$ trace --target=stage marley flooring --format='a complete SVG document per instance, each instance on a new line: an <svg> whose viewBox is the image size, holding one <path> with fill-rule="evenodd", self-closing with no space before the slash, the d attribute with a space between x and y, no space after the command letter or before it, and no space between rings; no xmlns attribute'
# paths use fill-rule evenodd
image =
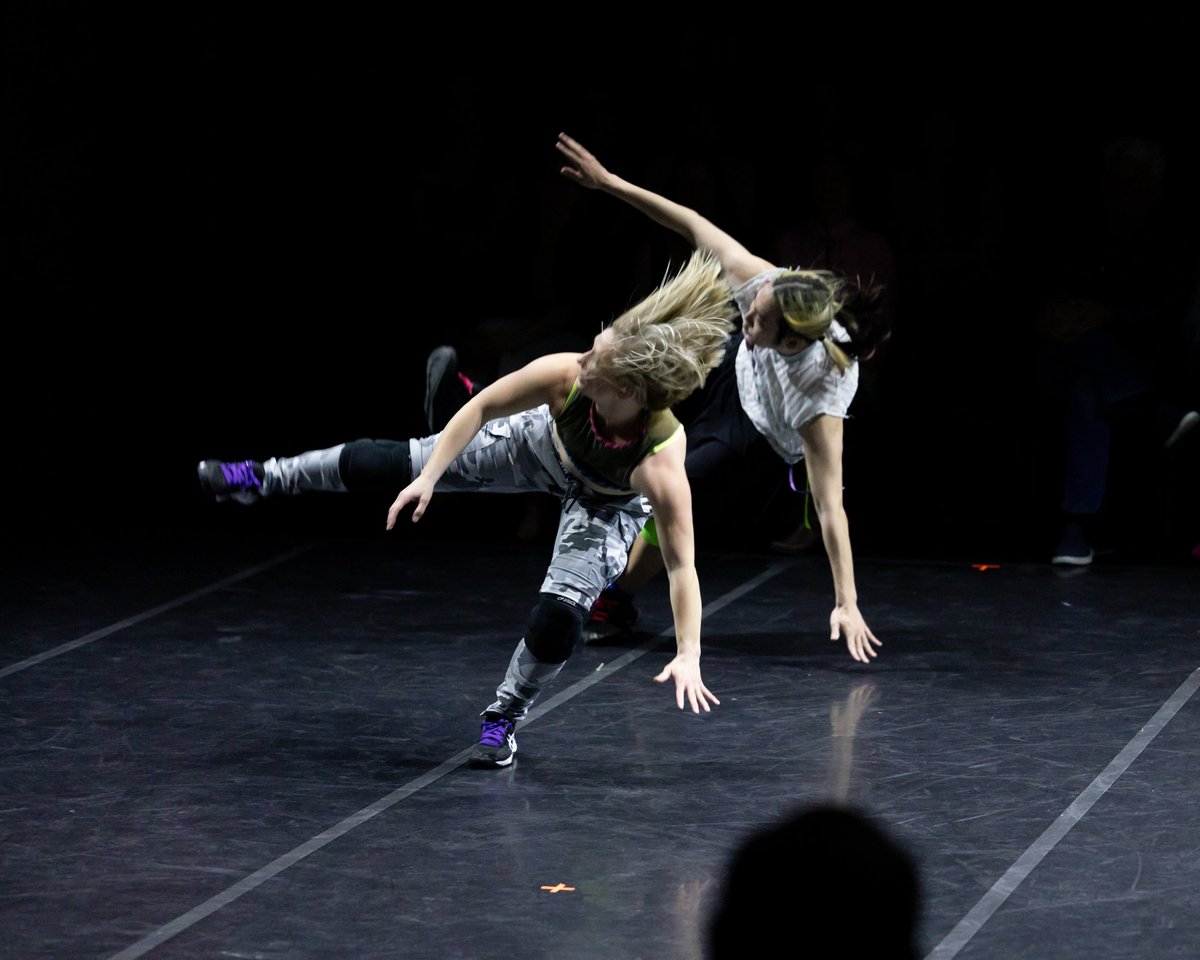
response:
<svg viewBox="0 0 1200 960"><path fill-rule="evenodd" d="M703 676L722 706L696 717L650 680L670 657L669 609L661 583L644 595L638 633L618 642L580 647L518 734L518 760L504 771L470 770L464 760L536 595L548 553L540 547L215 535L186 542L91 544L10 559L3 585L5 637L0 665L0 926L0 956L33 960L167 958L697 958L731 850L750 833L808 805L839 801L868 814L917 859L922 886L921 949L930 958L1195 958L1200 940L1200 833L1197 817L1200 658L1197 568L1100 565L1066 574L1047 565L859 559L861 608L885 646L876 662L863 667L827 639L831 589L824 557L702 552L697 560L705 601ZM869 924L872 899L888 896L865 879L855 896ZM796 942L824 939L797 903ZM844 956L853 956L853 931L838 931Z"/></svg>

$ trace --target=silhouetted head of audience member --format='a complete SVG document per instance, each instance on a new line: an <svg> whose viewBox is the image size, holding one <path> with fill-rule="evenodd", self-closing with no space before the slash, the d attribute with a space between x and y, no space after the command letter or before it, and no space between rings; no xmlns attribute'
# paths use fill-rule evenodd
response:
<svg viewBox="0 0 1200 960"><path fill-rule="evenodd" d="M807 809L750 838L734 854L709 930L709 960L748 960L832 955L880 960L914 960L918 955L919 887L915 861L866 816L843 807L826 806Z"/></svg>

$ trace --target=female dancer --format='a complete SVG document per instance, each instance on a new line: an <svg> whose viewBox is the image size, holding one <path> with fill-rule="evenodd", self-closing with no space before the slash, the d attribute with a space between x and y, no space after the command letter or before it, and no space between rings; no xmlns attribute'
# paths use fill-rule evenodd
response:
<svg viewBox="0 0 1200 960"><path fill-rule="evenodd" d="M851 657L866 664L880 644L859 612L848 526L842 499L843 420L858 384L857 355L868 356L877 336L847 302L857 294L830 272L781 269L752 253L697 212L615 176L575 140L561 133L556 146L567 162L561 173L582 186L615 196L681 236L695 249L710 251L719 260L742 315L742 339L732 341L726 363L716 376L736 380L736 404L707 404L688 429L693 446L685 470L694 484L717 467L722 459L743 454L741 437L758 431L783 460L792 465L803 459L833 577L836 604L830 616L831 641L843 636ZM662 568L663 557L652 544L650 529L638 541L624 576L599 599L586 633L594 639L613 629L627 629L635 617L631 596Z"/></svg>
<svg viewBox="0 0 1200 960"><path fill-rule="evenodd" d="M362 440L294 457L236 464L205 461L199 465L200 480L211 495L243 497L262 493L370 489L402 479L405 484L388 512L387 529L392 529L406 506L413 505L412 521L422 518L435 490L513 492L541 490L560 497L562 509L555 550L522 641L518 643L493 702L484 710L481 737L470 758L475 766L509 766L516 751L515 729L544 685L560 672L599 593L623 571L629 550L652 509L669 578L678 653L654 679L661 684L674 679L677 705L698 712L720 702L702 682L700 667L700 592L694 564L690 490L684 468L687 438L669 408L700 386L721 359L722 345L732 329L729 290L714 259L698 252L678 275L599 334L586 354L549 354L479 391L455 414L439 435L407 442Z"/></svg>

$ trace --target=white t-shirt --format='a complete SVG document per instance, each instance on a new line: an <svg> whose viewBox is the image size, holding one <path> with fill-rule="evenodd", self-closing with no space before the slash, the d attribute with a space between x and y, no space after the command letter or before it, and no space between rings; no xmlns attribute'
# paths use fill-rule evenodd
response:
<svg viewBox="0 0 1200 960"><path fill-rule="evenodd" d="M796 355L784 356L772 349L754 348L743 340L735 360L739 398L745 413L775 451L788 463L796 463L804 457L804 448L798 429L822 414L844 418L857 389L859 373L856 361L842 373L821 342L815 342ZM734 291L735 301L744 316L762 285L785 270L778 268L755 275ZM842 325L834 320L829 333L836 342L848 342L850 338Z"/></svg>

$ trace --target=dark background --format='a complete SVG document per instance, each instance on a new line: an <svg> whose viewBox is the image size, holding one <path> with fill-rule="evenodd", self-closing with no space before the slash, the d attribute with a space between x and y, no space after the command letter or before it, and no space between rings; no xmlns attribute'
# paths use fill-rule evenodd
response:
<svg viewBox="0 0 1200 960"><path fill-rule="evenodd" d="M421 434L424 358L434 345L450 342L482 366L494 345L481 321L532 320L587 338L687 256L683 243L618 202L559 178L554 136L566 129L622 176L695 207L769 260L779 233L809 213L807 181L814 158L833 147L851 172L856 219L889 240L897 264L895 334L847 425L846 500L860 554L992 559L1046 559L1055 538L1061 442L1037 378L1035 320L1048 295L1086 287L1089 262L1103 259L1104 144L1121 135L1156 139L1168 160L1153 247L1139 264L1148 290L1183 303L1195 289L1197 188L1192 86L1169 54L1116 58L1105 44L1063 52L1007 47L1002 57L908 51L879 56L823 41L781 45L792 20L746 33L709 25L654 35L497 26L409 24L398 14L263 12L115 23L100 14L14 6L5 20L0 271L4 299L6 420L5 532L28 543L117 535L220 536L283 531L356 535L383 527L381 510L345 499L239 507L204 503L194 482L195 461L289 454L359 437ZM1168 458L1136 442L1119 448L1105 518L1119 557L1181 562L1199 538L1195 453ZM510 536L523 506L457 500L412 535ZM1183 404L1197 402L1177 316L1133 339L1161 346L1156 374Z"/></svg>

